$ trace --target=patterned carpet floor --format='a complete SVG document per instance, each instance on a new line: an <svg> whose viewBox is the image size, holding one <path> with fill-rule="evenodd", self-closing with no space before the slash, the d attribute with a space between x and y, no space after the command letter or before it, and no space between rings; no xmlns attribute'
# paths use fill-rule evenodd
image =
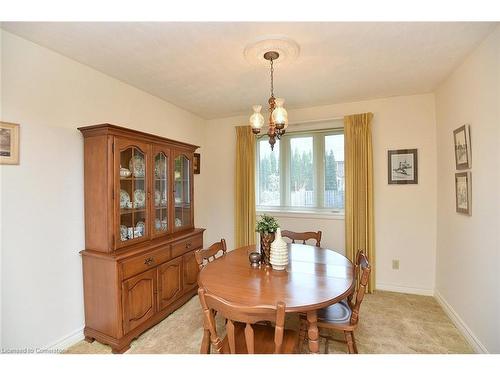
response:
<svg viewBox="0 0 500 375"><path fill-rule="evenodd" d="M420 353L473 353L472 349L433 297L378 291L366 296L361 307L359 326L355 333L359 353L409 354ZM195 296L183 306L133 341L130 349L125 353L158 354L198 354L202 336L202 316L198 297ZM65 351L71 354L104 354L111 353L111 348L96 341L91 344L82 340ZM328 341L328 353L346 353L347 349L343 343ZM287 317L287 327L298 328L298 318L294 313ZM320 352L325 350L325 340L320 339Z"/></svg>

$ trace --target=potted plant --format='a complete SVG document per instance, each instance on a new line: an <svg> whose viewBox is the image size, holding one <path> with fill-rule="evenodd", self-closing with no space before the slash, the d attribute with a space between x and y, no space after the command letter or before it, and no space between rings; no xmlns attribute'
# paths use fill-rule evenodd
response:
<svg viewBox="0 0 500 375"><path fill-rule="evenodd" d="M256 230L260 235L260 249L263 261L266 265L270 265L270 256L271 244L275 238L275 234L279 226L277 219L267 214L263 214L256 224Z"/></svg>

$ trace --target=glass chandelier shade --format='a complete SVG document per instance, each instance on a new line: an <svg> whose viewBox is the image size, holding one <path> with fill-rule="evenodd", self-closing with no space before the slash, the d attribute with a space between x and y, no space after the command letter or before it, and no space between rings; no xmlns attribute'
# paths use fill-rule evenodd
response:
<svg viewBox="0 0 500 375"><path fill-rule="evenodd" d="M288 123L288 115L286 110L283 106L283 105L285 101L283 98L276 98L276 108L273 110L272 115L272 120L275 125L278 129L282 129L287 127Z"/></svg>
<svg viewBox="0 0 500 375"><path fill-rule="evenodd" d="M250 116L250 125L252 129L252 131L256 134L260 133L260 131L264 124L264 118L262 114L261 113L262 106L260 105L254 105L253 108L254 113Z"/></svg>

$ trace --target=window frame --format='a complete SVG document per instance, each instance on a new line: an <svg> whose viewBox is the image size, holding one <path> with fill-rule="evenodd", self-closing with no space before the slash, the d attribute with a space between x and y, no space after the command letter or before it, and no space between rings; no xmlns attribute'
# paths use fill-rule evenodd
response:
<svg viewBox="0 0 500 375"><path fill-rule="evenodd" d="M260 205L260 146L261 140L267 139L267 134L257 136L256 143L256 166L255 171L256 203L256 211L260 213L265 212L279 213L297 215L306 214L336 217L343 217L345 210L332 207L324 207L325 193L325 140L326 136L344 134L344 126L333 127L310 130L299 130L286 133L279 142L280 189L280 206L270 206ZM313 138L313 164L315 168L313 176L313 189L315 192L315 206L311 207L305 206L290 206L291 192L290 179L291 163L290 140L294 138L311 137ZM266 146L270 147L266 141Z"/></svg>

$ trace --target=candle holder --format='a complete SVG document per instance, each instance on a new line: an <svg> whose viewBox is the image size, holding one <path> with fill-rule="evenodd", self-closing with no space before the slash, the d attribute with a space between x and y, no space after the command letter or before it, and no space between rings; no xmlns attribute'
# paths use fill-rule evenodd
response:
<svg viewBox="0 0 500 375"><path fill-rule="evenodd" d="M261 254L257 252L253 252L249 254L249 260L251 264L252 267L255 268L259 267L259 266L261 259Z"/></svg>

